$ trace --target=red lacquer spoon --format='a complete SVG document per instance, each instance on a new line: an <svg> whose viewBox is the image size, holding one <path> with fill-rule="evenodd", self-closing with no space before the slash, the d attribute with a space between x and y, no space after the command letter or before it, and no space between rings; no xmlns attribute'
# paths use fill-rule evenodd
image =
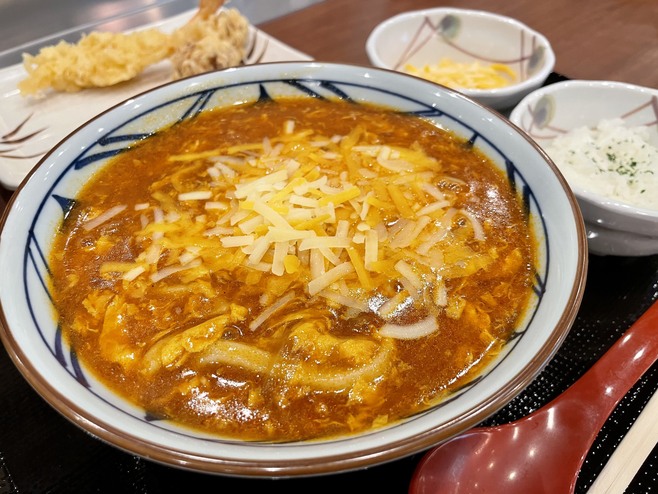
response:
<svg viewBox="0 0 658 494"><path fill-rule="evenodd" d="M527 494L566 494L574 492L577 477L586 455L605 421L623 397L658 358L658 300L632 326L578 381L551 402L520 420L500 426L473 429L453 438L431 450L422 459L414 473L409 490L409 494L452 494L480 493Z"/></svg>

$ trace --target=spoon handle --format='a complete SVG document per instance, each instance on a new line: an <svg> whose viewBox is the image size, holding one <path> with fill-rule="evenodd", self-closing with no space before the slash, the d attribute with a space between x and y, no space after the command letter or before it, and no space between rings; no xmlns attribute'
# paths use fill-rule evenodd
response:
<svg viewBox="0 0 658 494"><path fill-rule="evenodd" d="M598 423L598 430L603 425L616 406L637 381L658 359L658 301L654 301L652 305L587 372L557 399L561 408L572 408L574 413L582 417L588 416L591 420Z"/></svg>

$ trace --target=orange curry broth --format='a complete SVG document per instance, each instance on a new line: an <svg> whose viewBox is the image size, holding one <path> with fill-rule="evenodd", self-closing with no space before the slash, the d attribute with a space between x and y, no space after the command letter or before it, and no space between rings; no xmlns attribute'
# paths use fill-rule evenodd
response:
<svg viewBox="0 0 658 494"><path fill-rule="evenodd" d="M389 424L428 408L473 378L504 344L530 302L535 249L526 218L503 173L466 142L420 118L361 105L307 99L260 102L209 111L144 140L109 163L84 187L63 223L50 255L55 303L64 336L85 366L107 385L153 415L224 437L268 441L306 440L351 434Z"/></svg>

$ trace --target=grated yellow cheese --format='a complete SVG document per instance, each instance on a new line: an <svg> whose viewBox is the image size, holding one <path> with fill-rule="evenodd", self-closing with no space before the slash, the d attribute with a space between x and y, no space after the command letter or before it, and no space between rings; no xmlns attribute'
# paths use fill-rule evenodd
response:
<svg viewBox="0 0 658 494"><path fill-rule="evenodd" d="M484 64L480 62L457 62L445 57L436 64L426 64L420 67L409 63L403 68L407 73L456 89L492 89L505 87L517 81L518 77L516 73L510 66L500 63Z"/></svg>
<svg viewBox="0 0 658 494"><path fill-rule="evenodd" d="M103 267L108 274L119 273L125 283L136 283L143 279L153 283L175 274L189 281L205 273L246 267L245 283L258 284L263 272L282 277L288 274L303 275L309 296L317 295L352 308L363 307L363 294L375 288L382 276L399 282L409 294L420 293L427 287L439 286L429 297L446 306L445 284L436 282L436 269L444 264L444 253L436 246L447 237L454 236L454 249L461 249L465 243L484 240L485 230L473 215L455 206L456 195L444 192L435 185L441 164L418 149L402 149L386 145L362 144L363 132L358 126L349 135L326 138L286 123L281 133L264 140L205 152L179 153L168 158L176 164L176 194L170 195L157 191L152 194L152 202L139 204L142 227L138 235L151 241L131 264ZM127 207L120 205L96 216L90 226L99 227ZM186 187L188 174L197 174L207 170L207 183L195 181ZM322 166L322 155L335 161L329 168ZM445 176L445 182L461 187L461 182ZM402 176L397 169L407 170Z"/></svg>
<svg viewBox="0 0 658 494"><path fill-rule="evenodd" d="M192 191L179 194L178 199L181 201L206 200L210 199L212 196L212 191Z"/></svg>
<svg viewBox="0 0 658 494"><path fill-rule="evenodd" d="M312 296L330 286L334 282L354 271L354 266L349 262L345 262L332 268L321 275L311 280L308 284L308 293Z"/></svg>
<svg viewBox="0 0 658 494"><path fill-rule="evenodd" d="M84 230L90 230L94 229L118 215L128 207L124 204L120 205L117 205L101 213L97 216L87 221L83 225Z"/></svg>

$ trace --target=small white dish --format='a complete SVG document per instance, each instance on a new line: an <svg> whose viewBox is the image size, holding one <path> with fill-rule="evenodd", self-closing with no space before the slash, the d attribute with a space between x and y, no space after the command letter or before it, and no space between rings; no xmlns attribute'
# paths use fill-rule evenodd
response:
<svg viewBox="0 0 658 494"><path fill-rule="evenodd" d="M374 28L366 41L366 50L372 64L377 67L402 71L407 63L419 67L436 64L445 57L460 63L504 64L513 69L519 79L514 84L494 89L458 89L461 93L485 105L498 110L510 109L526 95L543 84L554 68L555 56L548 38L515 19L485 11L442 7L406 12L389 18Z"/></svg>
<svg viewBox="0 0 658 494"><path fill-rule="evenodd" d="M547 148L553 139L579 127L594 127L602 120L622 119L627 126L649 126L650 142L653 146L658 146L658 90L620 82L608 81L568 80L549 85L539 89L524 98L511 112L510 120L526 132L541 146ZM658 254L658 210L642 208L611 197L606 197L587 189L582 184L570 183L580 205L588 232L589 252L600 255L642 256Z"/></svg>

